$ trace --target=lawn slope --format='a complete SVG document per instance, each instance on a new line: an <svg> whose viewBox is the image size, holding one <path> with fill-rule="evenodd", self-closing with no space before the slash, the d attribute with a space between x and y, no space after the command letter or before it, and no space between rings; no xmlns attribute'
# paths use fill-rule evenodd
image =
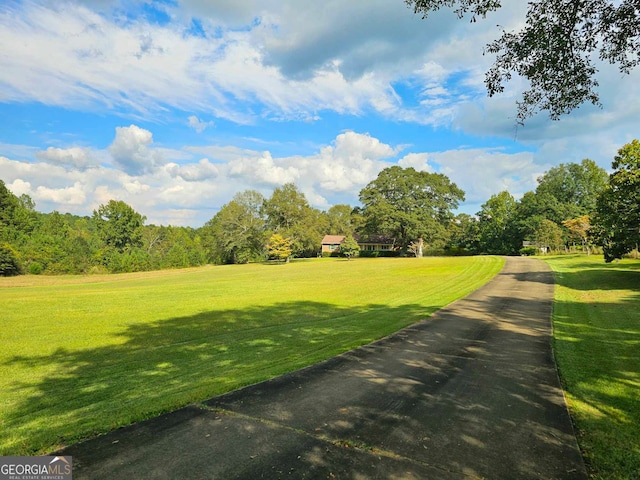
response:
<svg viewBox="0 0 640 480"><path fill-rule="evenodd" d="M556 357L571 414L577 427L578 440L592 477L602 479L640 479L640 262L631 260L606 265L600 256L555 257L547 261L556 273L556 286L553 318Z"/></svg>
<svg viewBox="0 0 640 480"><path fill-rule="evenodd" d="M494 257L468 258L378 259L341 260L319 259L276 265L225 266L97 277L22 277L0 280L0 345L0 456L46 453L63 445L310 364L372 341L418 321L485 283L501 269L504 260Z"/></svg>

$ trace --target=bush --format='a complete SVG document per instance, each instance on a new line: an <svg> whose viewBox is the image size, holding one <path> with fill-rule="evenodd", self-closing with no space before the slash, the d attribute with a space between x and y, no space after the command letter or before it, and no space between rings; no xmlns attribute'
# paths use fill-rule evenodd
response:
<svg viewBox="0 0 640 480"><path fill-rule="evenodd" d="M5 244L6 245L0 245L0 276L12 276L19 275L22 271L21 267L18 260L17 254L9 245Z"/></svg>
<svg viewBox="0 0 640 480"><path fill-rule="evenodd" d="M29 265L28 269L28 273L34 275L39 275L43 272L44 268L42 264L38 262L34 262Z"/></svg>
<svg viewBox="0 0 640 480"><path fill-rule="evenodd" d="M444 249L440 248L427 248L429 249L424 249L423 254L423 256L428 257L445 256L448 254L447 253Z"/></svg>
<svg viewBox="0 0 640 480"><path fill-rule="evenodd" d="M401 255L401 251L397 250L361 250L359 256L368 258L387 257L398 257Z"/></svg>
<svg viewBox="0 0 640 480"><path fill-rule="evenodd" d="M531 256L536 254L538 248L529 246L530 247L524 247L519 250L519 253L524 256Z"/></svg>
<svg viewBox="0 0 640 480"><path fill-rule="evenodd" d="M454 256L468 256L473 254L466 248L462 247L461 247L449 247L444 250L445 255Z"/></svg>
<svg viewBox="0 0 640 480"><path fill-rule="evenodd" d="M378 257L398 257L403 253L399 250L381 250L379 251L378 252Z"/></svg>

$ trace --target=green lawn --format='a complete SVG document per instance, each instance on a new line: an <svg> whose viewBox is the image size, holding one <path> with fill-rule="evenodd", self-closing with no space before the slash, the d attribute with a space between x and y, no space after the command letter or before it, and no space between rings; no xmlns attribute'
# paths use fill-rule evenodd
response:
<svg viewBox="0 0 640 480"><path fill-rule="evenodd" d="M578 440L593 477L601 479L640 479L640 262L631 260L606 265L600 256L572 256L547 259L556 274L556 286L553 318L556 356L571 413L577 428Z"/></svg>
<svg viewBox="0 0 640 480"><path fill-rule="evenodd" d="M316 362L384 336L424 318L437 309L481 286L500 270L504 260L496 257L468 258L378 259L339 260L319 259L276 265L218 266L184 270L92 277L19 277L0 280L0 455L22 455L49 452L63 445Z"/></svg>

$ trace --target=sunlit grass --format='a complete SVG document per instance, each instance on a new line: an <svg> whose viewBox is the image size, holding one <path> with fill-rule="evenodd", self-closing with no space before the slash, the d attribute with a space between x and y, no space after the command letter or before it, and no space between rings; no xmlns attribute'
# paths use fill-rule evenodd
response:
<svg viewBox="0 0 640 480"><path fill-rule="evenodd" d="M314 363L382 337L427 317L430 313L481 286L500 270L504 260L493 257L470 258L364 259L349 261L322 259L277 265L220 266L194 269L94 277L20 277L0 280L0 345L0 455L21 455L47 452L86 437Z"/></svg>
<svg viewBox="0 0 640 480"><path fill-rule="evenodd" d="M555 350L561 377L565 388L570 411L578 430L578 440L593 477L601 479L640 479L640 262L631 260L606 265L601 257L572 256L547 259L556 274L554 321Z"/></svg>

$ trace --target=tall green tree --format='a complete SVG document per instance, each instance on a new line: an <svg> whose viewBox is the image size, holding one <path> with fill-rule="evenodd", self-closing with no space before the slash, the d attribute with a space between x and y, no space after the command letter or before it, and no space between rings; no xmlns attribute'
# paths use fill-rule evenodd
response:
<svg viewBox="0 0 640 480"><path fill-rule="evenodd" d="M291 239L293 255L298 257L305 256L314 256L319 251L322 238L326 233L328 226L325 216L318 210L310 206L304 194L292 183L288 183L275 189L272 195L264 204L264 212L267 218L267 226L270 231Z"/></svg>
<svg viewBox="0 0 640 480"><path fill-rule="evenodd" d="M552 250L559 250L564 243L563 230L554 222L547 219L543 219L539 223L534 233L534 240L537 245L542 248L548 248Z"/></svg>
<svg viewBox="0 0 640 480"><path fill-rule="evenodd" d="M597 198L607 185L608 181L608 173L591 159L585 159L580 163L561 164L552 168L539 178L536 193L543 195L548 194L553 196L561 204L565 205L565 214L569 216L563 220L583 215L589 215L595 212Z"/></svg>
<svg viewBox="0 0 640 480"><path fill-rule="evenodd" d="M608 186L598 199L596 215L594 219L594 228L595 234L603 248L606 263L621 257L640 245L640 141L634 140L620 148L612 164L614 171L610 176Z"/></svg>
<svg viewBox="0 0 640 480"><path fill-rule="evenodd" d="M91 242L91 234L87 227L87 220L79 217L54 211L48 214L41 214L38 226L24 243L21 248L26 266L30 273L65 274L71 274L86 273L92 265L93 260L94 246L97 242Z"/></svg>
<svg viewBox="0 0 640 480"><path fill-rule="evenodd" d="M248 190L235 195L231 201L222 207L218 213L205 225L205 242L209 251L209 256L214 262L231 263L245 263L262 258L266 239L266 223L263 208L265 199L258 191Z"/></svg>
<svg viewBox="0 0 640 480"><path fill-rule="evenodd" d="M589 215L583 215L578 217L564 221L563 224L568 230L570 240L580 242L583 250L589 255L590 253L589 237L590 237L589 233L591 229L591 221Z"/></svg>
<svg viewBox="0 0 640 480"><path fill-rule="evenodd" d="M264 212L266 215L269 228L275 232L288 232L294 227L302 222L310 207L305 195L299 191L294 183L288 183L274 190L271 196L264 204Z"/></svg>
<svg viewBox="0 0 640 480"><path fill-rule="evenodd" d="M459 213L448 226L449 234L448 232L449 241L448 239L447 249L455 253L460 253L473 254L481 252L480 243L480 229L479 220L474 216L464 213Z"/></svg>
<svg viewBox="0 0 640 480"><path fill-rule="evenodd" d="M518 231L521 240L533 241L535 232L542 220L549 220L557 224L561 224L565 220L574 217L577 211L576 207L569 204L562 204L552 195L548 193L538 193L531 191L525 193L518 203L514 220L515 227Z"/></svg>
<svg viewBox="0 0 640 480"><path fill-rule="evenodd" d="M403 168L399 166L392 166L381 171L377 178L360 191L360 201L363 207L362 211L365 219L365 230L369 233L386 234L395 238L405 252L411 242L421 237L432 247L444 246L447 235L447 225L453 218L452 212L464 198L464 192L453 183L445 175L418 171L413 168Z"/></svg>
<svg viewBox="0 0 640 480"><path fill-rule="evenodd" d="M358 215L351 206L344 204L338 204L329 208L329 209L325 214L328 224L327 229L328 234L343 235L353 235L361 224L361 216Z"/></svg>
<svg viewBox="0 0 640 480"><path fill-rule="evenodd" d="M143 225L146 218L137 212L123 201L110 200L106 205L100 205L98 209L93 212L93 219L96 224L98 233L106 246L114 248L121 253L128 249L142 246L142 239Z"/></svg>
<svg viewBox="0 0 640 480"><path fill-rule="evenodd" d="M17 227L16 222L17 211L20 207L20 203L18 199L6 186L4 182L0 179L0 240L7 240L15 235Z"/></svg>
<svg viewBox="0 0 640 480"><path fill-rule="evenodd" d="M485 81L489 96L504 91L504 84L515 75L527 80L529 87L517 104L518 118L521 122L540 110L547 111L553 120L587 102L599 104L596 58L617 65L620 71L627 74L640 63L640 10L637 0L533 0L528 2L527 14L516 31L503 31L501 37L489 43L485 49L488 53L497 55L495 62L486 74ZM459 18L470 12L473 21L501 8L502 2L495 0L404 0L414 11L426 17L433 11L445 7L453 7Z"/></svg>
<svg viewBox="0 0 640 480"><path fill-rule="evenodd" d="M37 225L37 215L35 211L35 204L28 195L16 196L7 188L4 182L0 179L0 241L7 241L13 243L19 243L29 236L33 230Z"/></svg>
<svg viewBox="0 0 640 480"><path fill-rule="evenodd" d="M16 251L8 244L0 244L0 276L13 276L18 275L22 272L22 268L18 259L18 255Z"/></svg>
<svg viewBox="0 0 640 480"><path fill-rule="evenodd" d="M478 225L480 235L479 242L479 249L481 253L498 254L513 254L517 252L521 246L521 240L516 231L514 221L517 203L513 196L508 191L504 191L494 195L486 202L482 205L481 210L477 215L479 220Z"/></svg>

